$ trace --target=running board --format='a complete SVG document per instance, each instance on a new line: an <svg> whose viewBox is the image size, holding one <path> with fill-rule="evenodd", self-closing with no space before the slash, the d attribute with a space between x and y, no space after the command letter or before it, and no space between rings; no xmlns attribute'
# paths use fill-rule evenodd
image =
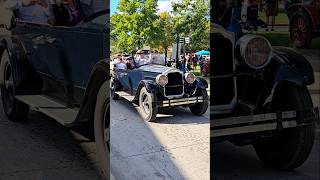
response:
<svg viewBox="0 0 320 180"><path fill-rule="evenodd" d="M288 111L273 113L262 114L246 116L225 118L221 119L217 119L211 120L210 127L210 134L211 138L215 138L219 137L237 135L241 134L258 132L274 130L281 130L285 128L293 128L299 126L307 125L313 121L319 120L319 108L313 108L308 110L294 111ZM295 120L299 117L299 123Z"/></svg>
<svg viewBox="0 0 320 180"><path fill-rule="evenodd" d="M72 124L75 120L77 116L78 112L77 110L73 109L70 108L47 97L43 95L18 95L20 96L15 96L16 99L28 105L38 111L54 119L58 122L64 126L71 126Z"/></svg>
<svg viewBox="0 0 320 180"><path fill-rule="evenodd" d="M116 94L117 94L121 97L131 102L134 100L134 96L124 91L117 91Z"/></svg>

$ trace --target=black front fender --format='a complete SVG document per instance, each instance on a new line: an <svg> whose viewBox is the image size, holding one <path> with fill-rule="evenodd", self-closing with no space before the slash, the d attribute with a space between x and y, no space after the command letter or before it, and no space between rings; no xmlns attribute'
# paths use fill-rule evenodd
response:
<svg viewBox="0 0 320 180"><path fill-rule="evenodd" d="M195 83L194 81L195 88L206 89L208 88L208 84L206 80L202 78L198 78L200 77L196 78Z"/></svg>
<svg viewBox="0 0 320 180"><path fill-rule="evenodd" d="M279 83L283 81L288 81L300 86L310 85L314 83L314 74L313 69L311 65L305 57L295 52L290 49L284 48L278 48L275 52L275 60L279 63L279 67L276 72L275 76L274 81L275 84Z"/></svg>

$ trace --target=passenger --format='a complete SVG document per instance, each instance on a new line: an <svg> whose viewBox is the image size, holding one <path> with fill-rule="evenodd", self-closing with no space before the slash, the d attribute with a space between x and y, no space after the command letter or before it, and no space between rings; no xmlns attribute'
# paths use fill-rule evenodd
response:
<svg viewBox="0 0 320 180"><path fill-rule="evenodd" d="M77 24L81 21L81 17L80 13L77 9L75 5L73 0L66 0L64 3L69 14L69 22L70 26L76 25Z"/></svg>
<svg viewBox="0 0 320 180"><path fill-rule="evenodd" d="M45 0L7 0L4 4L3 6L7 9L14 10L18 10L18 18L22 20L23 21L35 23L44 24L48 24L48 22L50 15L48 4Z"/></svg>
<svg viewBox="0 0 320 180"><path fill-rule="evenodd" d="M126 61L125 61L122 59L120 54L118 54L116 59L111 63L114 67L114 68L116 71L127 70L127 68Z"/></svg>

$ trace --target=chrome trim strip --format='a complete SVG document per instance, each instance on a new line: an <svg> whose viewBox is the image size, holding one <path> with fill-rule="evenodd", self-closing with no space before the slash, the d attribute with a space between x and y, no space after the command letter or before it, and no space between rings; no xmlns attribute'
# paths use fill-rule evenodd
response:
<svg viewBox="0 0 320 180"><path fill-rule="evenodd" d="M193 97L189 98L184 98L180 99L168 100L163 101L162 107L176 106L181 105L189 104L193 104L201 102L205 102L204 101L203 97Z"/></svg>

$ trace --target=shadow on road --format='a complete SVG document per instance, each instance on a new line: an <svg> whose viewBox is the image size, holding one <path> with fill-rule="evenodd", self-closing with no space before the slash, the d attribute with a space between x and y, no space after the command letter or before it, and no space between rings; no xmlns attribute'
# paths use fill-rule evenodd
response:
<svg viewBox="0 0 320 180"><path fill-rule="evenodd" d="M245 146L241 147L235 146L230 143L226 142L215 144L211 144L211 165L212 179L217 180L223 179L226 180L254 179L265 180L276 180L280 179L301 180L318 180L320 177L319 170L320 166L319 145L319 133L312 151L312 153L308 159L302 166L298 168L294 171L278 171L267 167L263 165L256 155L254 150L252 146Z"/></svg>
<svg viewBox="0 0 320 180"><path fill-rule="evenodd" d="M27 121L20 123L11 122L5 118L2 107L0 107L0 155L0 179L4 179L8 180L13 179L31 179L35 180L42 179L50 180L61 179L100 179L100 178L95 161L95 148L94 143L87 138L64 127L59 124L54 120L34 111L30 111Z"/></svg>

